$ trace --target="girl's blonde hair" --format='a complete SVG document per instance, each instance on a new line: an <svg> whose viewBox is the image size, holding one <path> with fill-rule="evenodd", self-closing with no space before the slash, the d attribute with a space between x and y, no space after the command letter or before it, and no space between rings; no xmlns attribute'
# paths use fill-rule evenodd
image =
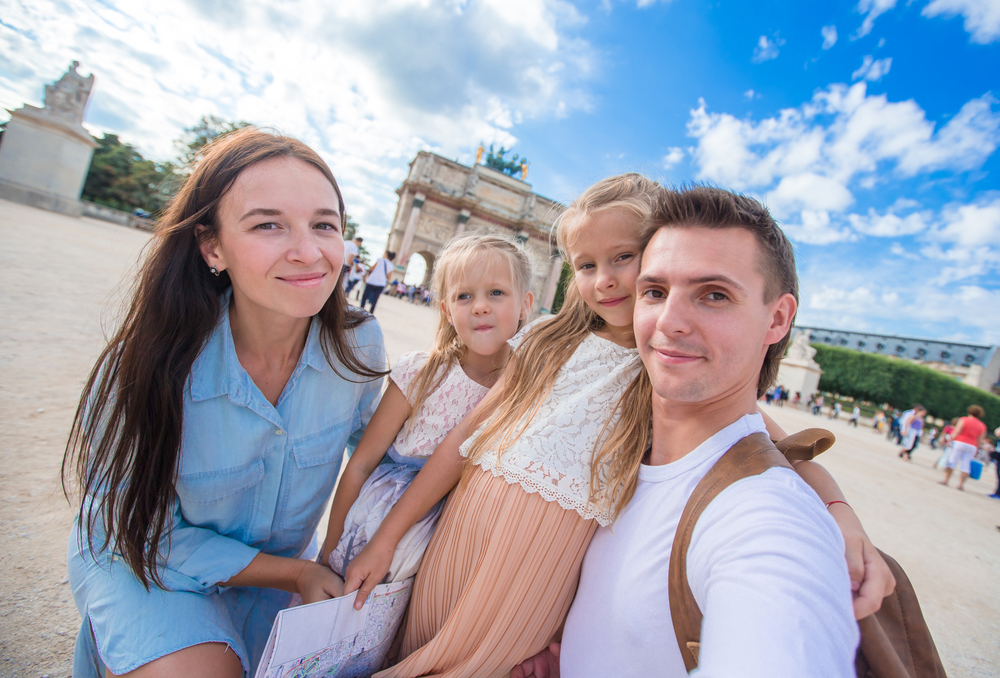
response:
<svg viewBox="0 0 1000 678"><path fill-rule="evenodd" d="M573 280L572 269L563 306L553 319L532 328L509 361L504 377L504 391L496 395L501 403L472 444L466 462L467 470L490 449L496 449L501 456L526 429L554 384L560 370L588 335L604 326L604 321L586 304ZM601 180L582 193L557 219L557 241L564 260L570 261L569 251L578 229L586 218L608 210L617 210L635 218L637 239L651 211L652 201L661 187L655 182L634 172ZM597 501L607 502L615 515L624 503L617 501L631 472L631 462L623 463L606 444L600 451L596 450L591 472L591 498ZM599 469L607 461L610 465L604 474ZM634 383L625 394L633 390Z"/></svg>
<svg viewBox="0 0 1000 678"><path fill-rule="evenodd" d="M432 293L436 302L448 303L450 297L455 289L470 271L482 272L495 265L507 265L519 301L530 290L533 273L531 261L521 246L506 238L491 234L471 234L457 237L450 241L436 258L431 286ZM466 350L445 312L441 309L435 339L427 360L412 381L408 389L407 398L413 400L412 411L407 423L415 421L419 410L428 396L437 389L454 364L464 358ZM501 369L504 365L497 365L495 369Z"/></svg>

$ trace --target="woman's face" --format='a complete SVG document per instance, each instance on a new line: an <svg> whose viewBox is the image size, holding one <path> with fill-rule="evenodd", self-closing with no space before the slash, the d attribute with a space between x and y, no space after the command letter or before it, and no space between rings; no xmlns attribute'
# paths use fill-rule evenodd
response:
<svg viewBox="0 0 1000 678"><path fill-rule="evenodd" d="M217 240L203 243L201 250L208 265L228 272L233 286L234 301L241 311L253 309L294 318L308 318L318 313L334 290L343 265L344 248L338 198L333 186L317 168L296 158L272 158L252 165L242 172L220 202L218 215L219 227Z"/></svg>

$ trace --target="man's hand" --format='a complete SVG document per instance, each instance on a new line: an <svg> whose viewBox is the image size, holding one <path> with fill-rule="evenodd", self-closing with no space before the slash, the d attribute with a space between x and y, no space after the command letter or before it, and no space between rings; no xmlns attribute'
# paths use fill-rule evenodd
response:
<svg viewBox="0 0 1000 678"><path fill-rule="evenodd" d="M547 648L513 668L510 674L510 678L559 678L560 674L559 666L560 644L553 642Z"/></svg>
<svg viewBox="0 0 1000 678"><path fill-rule="evenodd" d="M878 611L884 598L893 592L896 582L889 568L864 531L853 509L841 502L830 505L830 512L840 528L845 542L845 551L854 599L854 611L856 619L862 619Z"/></svg>
<svg viewBox="0 0 1000 678"><path fill-rule="evenodd" d="M344 583L331 569L317 563L307 561L296 580L296 586L304 605L336 597L343 595Z"/></svg>
<svg viewBox="0 0 1000 678"><path fill-rule="evenodd" d="M350 563L345 572L345 579L344 592L348 593L359 590L354 604L355 610L360 610L374 587L380 584L389 571L395 549L395 545L388 546L381 544L377 534Z"/></svg>

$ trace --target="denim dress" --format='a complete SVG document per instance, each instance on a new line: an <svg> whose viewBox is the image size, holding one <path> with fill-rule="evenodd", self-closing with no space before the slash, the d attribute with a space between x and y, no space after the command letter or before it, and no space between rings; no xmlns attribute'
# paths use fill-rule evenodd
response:
<svg viewBox="0 0 1000 678"><path fill-rule="evenodd" d="M325 504L330 497L350 438L361 433L376 408L383 380L362 380L338 365L342 378L331 367L321 350L319 321L314 319L298 363L275 407L269 403L237 360L226 307L217 326L194 363L184 391L184 418L173 514L169 524L169 552L164 541L160 554L166 554L160 571L165 587L146 590L112 547L98 551L105 535L99 523L90 531L74 526L69 543L68 564L74 599L83 619L75 650L73 675L77 678L103 678L105 666L118 675L178 650L205 642L226 643L240 658L246 675L255 672L275 615L291 600L291 593L272 589L218 586L244 569L259 552L292 558L301 556L313 540ZM366 364L385 370L385 352L381 328L372 318L348 335Z"/></svg>

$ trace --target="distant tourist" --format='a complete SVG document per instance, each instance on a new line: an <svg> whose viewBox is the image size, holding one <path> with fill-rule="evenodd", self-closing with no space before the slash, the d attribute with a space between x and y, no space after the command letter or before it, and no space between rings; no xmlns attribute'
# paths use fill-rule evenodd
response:
<svg viewBox="0 0 1000 678"><path fill-rule="evenodd" d="M912 461L912 454L919 443L927 410L922 405L915 405L913 409L903 413L900 419L900 431L902 438L903 449L899 452L899 458L905 457L908 461Z"/></svg>
<svg viewBox="0 0 1000 678"><path fill-rule="evenodd" d="M362 298L360 308L365 309L366 304L370 305L369 312L373 314L379 297L384 289L393 270L392 262L395 258L396 253L388 250L383 257L378 259L370 268L365 279L365 288Z"/></svg>
<svg viewBox="0 0 1000 678"><path fill-rule="evenodd" d="M880 433L885 425L886 420L886 416L884 410L878 410L875 415L873 422L873 429L875 433Z"/></svg>
<svg viewBox="0 0 1000 678"><path fill-rule="evenodd" d="M994 432L994 439L995 437L993 448L990 452L990 457L994 463L997 475L997 487L994 493L988 496L995 499L1000 499L1000 450L998 450L998 440L1000 440L1000 426Z"/></svg>
<svg viewBox="0 0 1000 678"><path fill-rule="evenodd" d="M818 416L821 413L824 402L824 398L822 395L818 395L813 402L813 414Z"/></svg>
<svg viewBox="0 0 1000 678"><path fill-rule="evenodd" d="M838 419L842 411L842 404L838 401L832 406L829 416L829 420Z"/></svg>
<svg viewBox="0 0 1000 678"><path fill-rule="evenodd" d="M848 423L857 428L860 417L861 411L859 406L855 405L852 411L851 416Z"/></svg>
<svg viewBox="0 0 1000 678"><path fill-rule="evenodd" d="M951 450L947 459L944 479L939 483L947 486L953 472L957 467L960 472L958 490L964 490L964 483L969 475L971 462L978 449L985 444L987 427L981 420L985 415L984 409L978 405L972 405L967 410L968 416L960 418L952 435Z"/></svg>
<svg viewBox="0 0 1000 678"><path fill-rule="evenodd" d="M343 276L343 281L346 286L350 274L358 258L363 240L359 235L352 240L344 240L344 253Z"/></svg>

